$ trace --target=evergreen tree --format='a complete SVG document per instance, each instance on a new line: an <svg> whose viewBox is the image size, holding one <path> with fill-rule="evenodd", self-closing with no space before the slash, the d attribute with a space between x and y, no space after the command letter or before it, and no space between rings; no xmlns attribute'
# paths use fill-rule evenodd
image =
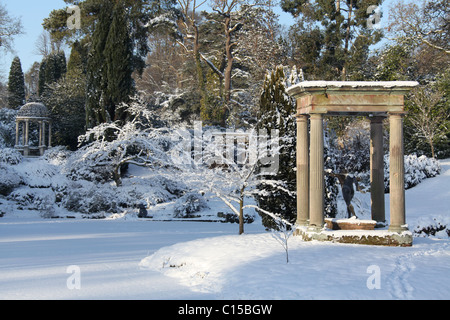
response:
<svg viewBox="0 0 450 320"><path fill-rule="evenodd" d="M295 223L296 213L296 173L294 169L296 166L296 129L295 106L295 100L285 94L286 82L285 75L283 67L278 67L266 77L260 102L260 113L258 127L260 136L263 128L269 134L275 130L279 130L279 143L280 147L279 162L279 168L275 175L264 177L258 187L259 191L257 198L259 207L264 210L280 215L285 219ZM264 227L270 228L276 228L276 224L270 216L261 214Z"/></svg>
<svg viewBox="0 0 450 320"><path fill-rule="evenodd" d="M318 1L304 0L281 0L281 8L298 18L297 27L301 32L297 37L299 41L295 46L301 52L305 52L305 57L301 56L300 66L311 68L307 73L309 79L316 78L327 80L361 80L361 64L367 61L369 46L375 44L381 40L382 32L371 27L369 18L371 14L368 10L371 5L380 6L383 0L322 0ZM309 73L314 70L314 74Z"/></svg>
<svg viewBox="0 0 450 320"><path fill-rule="evenodd" d="M81 72L84 76L87 72L87 68L88 52L89 50L85 40L80 41L75 41L72 46L70 56L67 65L67 75L76 75Z"/></svg>
<svg viewBox="0 0 450 320"><path fill-rule="evenodd" d="M40 66L39 73L39 83L38 87L39 91L39 96L42 97L45 93L48 85L52 84L60 80L66 73L67 69L66 62L65 53L61 51L53 52L43 59Z"/></svg>
<svg viewBox="0 0 450 320"><path fill-rule="evenodd" d="M88 58L87 69L87 81L88 87L86 109L86 122L87 128L112 120L125 120L125 113L117 108L121 103L129 101L129 97L134 93L134 82L132 76L135 65L133 58L133 44L130 36L128 15L123 3L119 1L114 5L109 0L104 0L102 9L99 15L98 20L93 36L92 43Z"/></svg>
<svg viewBox="0 0 450 320"><path fill-rule="evenodd" d="M103 53L105 58L106 72L107 84L106 82L105 100L106 108L111 119L116 120L124 120L125 116L123 110L117 108L120 104L129 102L130 97L134 92L134 82L132 78L132 43L129 36L128 23L125 9L121 2L117 2L113 10L112 21L106 41L105 48Z"/></svg>
<svg viewBox="0 0 450 320"><path fill-rule="evenodd" d="M12 62L9 75L8 90L9 95L8 100L8 104L9 108L13 109L17 109L22 106L25 102L25 90L24 75L22 70L21 63L19 57L15 57Z"/></svg>
<svg viewBox="0 0 450 320"><path fill-rule="evenodd" d="M107 83L106 68L104 58L104 52L109 31L112 20L112 11L113 7L110 0L102 0L102 9L99 14L98 19L92 38L92 42L88 57L87 68L87 84L86 117L86 127L91 128L97 125L108 121L104 102Z"/></svg>

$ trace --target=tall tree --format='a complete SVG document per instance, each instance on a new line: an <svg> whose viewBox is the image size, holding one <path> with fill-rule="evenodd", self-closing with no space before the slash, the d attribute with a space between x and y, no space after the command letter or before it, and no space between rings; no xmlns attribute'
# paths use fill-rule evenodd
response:
<svg viewBox="0 0 450 320"><path fill-rule="evenodd" d="M25 81L26 97L27 101L33 101L37 99L38 93L38 85L39 75L40 63L38 62L34 62L30 69L25 73L24 77Z"/></svg>
<svg viewBox="0 0 450 320"><path fill-rule="evenodd" d="M128 103L132 94L134 93L135 85L132 76L133 69L132 65L133 61L132 43L129 34L129 25L125 9L122 3L117 2L113 10L111 25L107 37L103 54L105 58L104 62L106 66L106 75L107 79L105 95L106 108L112 120L125 120L125 115L122 108L117 108L122 103Z"/></svg>
<svg viewBox="0 0 450 320"><path fill-rule="evenodd" d="M366 61L367 55L361 55L361 48L363 52L367 52L366 48L380 41L382 34L379 30L374 29L370 22L369 16L373 13L369 10L371 6L380 6L383 0L320 0L316 1L310 0L282 0L281 5L283 10L299 18L299 22L310 26L303 31L309 31L311 42L317 50L312 52L312 58L320 54L319 63L321 67L318 73L321 77L330 80L334 80L338 79L345 80L351 79L352 75L351 68L360 64L351 63L355 58L359 61ZM316 32L320 31L320 35Z"/></svg>
<svg viewBox="0 0 450 320"><path fill-rule="evenodd" d="M24 75L22 70L20 58L19 57L15 57L12 62L9 75L8 88L9 97L8 98L8 104L9 108L13 109L17 109L22 106L25 102L25 90Z"/></svg>
<svg viewBox="0 0 450 320"><path fill-rule="evenodd" d="M406 3L403 1L397 1L390 7L390 18L389 31L397 37L402 36L414 41L418 45L425 45L446 55L450 55L450 4L448 0L435 0L433 1L422 1L418 3L414 2Z"/></svg>
<svg viewBox="0 0 450 320"><path fill-rule="evenodd" d="M436 158L435 144L447 138L450 128L449 103L443 99L443 93L435 88L423 86L414 89L410 94L410 98L407 102L408 117L406 118L407 124L414 128L414 134L417 138L422 139L428 144L433 158Z"/></svg>
<svg viewBox="0 0 450 320"><path fill-rule="evenodd" d="M287 81L283 67L279 66L266 77L260 102L260 112L258 126L260 136L263 129L269 134L278 129L280 142L279 159L280 166L275 174L264 178L258 187L259 191L256 197L260 208L268 212L279 214L285 219L291 222L295 222L296 212L296 173L294 169L296 165L295 155L296 137L295 100L285 94L285 90ZM260 213L265 227L270 228L276 228L276 224L270 215Z"/></svg>
<svg viewBox="0 0 450 320"><path fill-rule="evenodd" d="M88 84L86 107L86 127L91 128L101 123L107 122L109 120L105 107L105 96L107 81L106 67L104 63L104 53L109 30L112 20L112 14L113 4L107 0L102 0L103 10L100 11L93 35L92 36L92 42L88 57L87 70L87 86Z"/></svg>
<svg viewBox="0 0 450 320"><path fill-rule="evenodd" d="M47 86L51 84L56 82L64 76L67 70L65 53L62 50L57 52L51 52L48 56L44 57L41 63L39 71L39 79L38 84L39 96L43 96L45 94Z"/></svg>

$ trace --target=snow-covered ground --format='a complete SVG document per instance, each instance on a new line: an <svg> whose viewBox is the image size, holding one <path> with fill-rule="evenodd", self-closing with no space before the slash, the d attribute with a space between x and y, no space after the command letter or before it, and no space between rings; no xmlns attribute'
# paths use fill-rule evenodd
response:
<svg viewBox="0 0 450 320"><path fill-rule="evenodd" d="M138 220L119 216L101 220L73 219L45 219L26 211L7 213L0 219L0 299L446 299L450 298L450 241L444 230L431 237L415 237L413 246L409 248L366 246L317 242L304 242L295 237L289 238L289 264L284 249L273 234L264 230L258 221L246 226L246 234L239 236L236 224L221 223ZM406 191L407 222L411 231L439 223L450 226L450 160L441 161L442 171L439 176L425 180L417 186ZM355 206L365 217L369 202L367 194L357 194ZM389 212L389 195L386 195L386 211Z"/></svg>

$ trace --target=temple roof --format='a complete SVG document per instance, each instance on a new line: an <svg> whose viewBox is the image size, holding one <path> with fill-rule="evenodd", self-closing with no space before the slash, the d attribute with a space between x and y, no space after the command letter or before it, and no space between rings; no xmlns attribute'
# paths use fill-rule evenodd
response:
<svg viewBox="0 0 450 320"><path fill-rule="evenodd" d="M49 118L50 114L47 108L44 104L35 102L30 102L32 103L28 103L21 107L19 111L18 110L17 118L32 118L30 119L37 118Z"/></svg>

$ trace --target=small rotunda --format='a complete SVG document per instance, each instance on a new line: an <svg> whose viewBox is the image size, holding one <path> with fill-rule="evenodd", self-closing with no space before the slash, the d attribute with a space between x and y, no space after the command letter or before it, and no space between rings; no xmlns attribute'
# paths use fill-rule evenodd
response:
<svg viewBox="0 0 450 320"><path fill-rule="evenodd" d="M16 135L15 148L20 151L25 157L32 156L42 156L47 149L51 147L51 123L50 114L47 108L43 103L32 102L26 104L20 108L16 117ZM37 123L38 135L36 140L31 143L30 138L30 127L34 127ZM48 141L46 134L48 131Z"/></svg>

